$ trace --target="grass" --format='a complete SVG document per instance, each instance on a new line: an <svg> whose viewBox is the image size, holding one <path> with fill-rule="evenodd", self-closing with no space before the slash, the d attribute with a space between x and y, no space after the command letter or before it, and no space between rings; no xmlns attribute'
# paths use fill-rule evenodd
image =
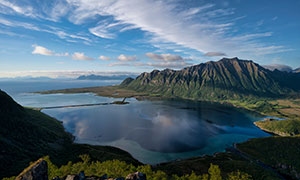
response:
<svg viewBox="0 0 300 180"><path fill-rule="evenodd" d="M298 134L297 136L287 137L283 137L277 136L262 138L255 138L243 143L237 144L237 148L241 151L249 155L278 170L279 172L288 176L292 176L295 180L300 178L300 153L299 149L300 145L300 137Z"/></svg>
<svg viewBox="0 0 300 180"><path fill-rule="evenodd" d="M141 93L131 90L121 88L118 86L101 86L97 87L81 88L66 89L60 90L45 91L39 92L36 93L46 94L61 93L94 93L99 96L111 97L118 98L130 97L139 96L146 96L149 94L145 93Z"/></svg>
<svg viewBox="0 0 300 180"><path fill-rule="evenodd" d="M291 136L298 135L300 132L300 120L289 119L287 120L279 120L265 121L261 121L255 122L255 125L265 131L276 134L282 136Z"/></svg>
<svg viewBox="0 0 300 180"><path fill-rule="evenodd" d="M218 153L213 156L209 156L197 157L192 158L183 160L170 162L161 164L154 167L154 170L160 170L169 174L176 174L180 176L194 172L197 174L202 174L206 172L209 168L211 163L219 166L223 175L223 176L229 173L234 169L244 172L250 175L257 180L275 180L279 179L278 176L271 171L262 168L255 163L247 160L236 154L228 152L223 153Z"/></svg>
<svg viewBox="0 0 300 180"><path fill-rule="evenodd" d="M102 162L96 161L92 161L88 155L80 155L81 161L74 163L70 161L68 164L58 167L52 163L48 156L43 158L47 162L48 166L48 175L49 179L54 179L52 178L58 177L62 178L70 174L78 174L83 170L86 176L95 176L102 177L105 173L107 177L114 178L125 177L129 174L136 172L141 172L147 176L147 179L154 180L219 180L223 179L230 180L250 180L253 178L246 173L237 170L229 173L225 173L221 171L218 165L210 164L209 168L203 174L199 175L193 172L192 173L179 176L175 174L169 175L164 172L159 170L155 170L149 165L144 165L134 166L130 164L117 160L107 161ZM4 178L4 180L13 180L16 178L11 176L10 178ZM27 169L22 172L24 172L29 169ZM36 164L36 162L32 164Z"/></svg>

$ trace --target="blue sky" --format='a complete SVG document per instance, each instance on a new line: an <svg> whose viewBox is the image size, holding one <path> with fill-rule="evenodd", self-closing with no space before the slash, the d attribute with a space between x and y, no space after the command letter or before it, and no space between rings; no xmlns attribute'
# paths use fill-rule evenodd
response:
<svg viewBox="0 0 300 180"><path fill-rule="evenodd" d="M226 1L216 0L210 1L196 0L62 0L0 0L0 77L9 77L30 75L35 76L74 76L86 73L110 74L123 73L138 73L155 69L173 68L178 69L188 66L212 60L217 60L223 57L238 57L242 59L249 59L263 65L272 64L284 64L295 68L300 67L300 0L294 0L234 0Z"/></svg>

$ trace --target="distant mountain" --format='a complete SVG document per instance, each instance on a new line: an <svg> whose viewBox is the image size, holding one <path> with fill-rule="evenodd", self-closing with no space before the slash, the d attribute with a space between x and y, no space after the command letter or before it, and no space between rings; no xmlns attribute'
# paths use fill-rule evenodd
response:
<svg viewBox="0 0 300 180"><path fill-rule="evenodd" d="M293 72L298 73L300 73L300 67L294 70L293 71Z"/></svg>
<svg viewBox="0 0 300 180"><path fill-rule="evenodd" d="M121 86L125 88L135 90L141 92L147 92L156 95L171 97L177 97L195 99L203 99L207 100L212 99L225 99L238 98L245 95L266 96L272 96L285 95L294 92L299 92L300 88L300 77L294 73L283 72L277 70L271 71L251 61L245 60L240 60L237 58L227 59L229 58L224 58L216 62L211 61L179 70L164 69L163 71L155 70L150 73L143 73L135 79L129 78L122 82Z"/></svg>
<svg viewBox="0 0 300 180"><path fill-rule="evenodd" d="M119 75L105 76L90 74L92 75L83 75L78 77L77 80L123 80L127 78L129 76L127 75Z"/></svg>
<svg viewBox="0 0 300 180"><path fill-rule="evenodd" d="M24 77L17 77L9 78L11 77L4 78L0 78L0 80L8 80L17 81L30 80L34 80L38 81L41 80L39 81L50 80L55 80L52 78L44 76L38 77L26 76L22 76Z"/></svg>
<svg viewBox="0 0 300 180"><path fill-rule="evenodd" d="M280 71L291 72L294 70L289 66L280 64L272 64L270 65L264 65L263 67L272 71L274 71L276 69Z"/></svg>

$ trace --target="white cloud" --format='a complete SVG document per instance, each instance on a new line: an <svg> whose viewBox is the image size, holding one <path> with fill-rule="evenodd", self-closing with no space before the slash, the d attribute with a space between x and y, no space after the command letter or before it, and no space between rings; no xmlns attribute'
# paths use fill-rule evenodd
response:
<svg viewBox="0 0 300 180"><path fill-rule="evenodd" d="M289 72L293 71L292 67L288 66L289 65L277 64L272 64L268 65L263 65L263 67L272 71L274 71L276 69L281 71L285 71Z"/></svg>
<svg viewBox="0 0 300 180"><path fill-rule="evenodd" d="M184 67L193 65L192 63L182 62L160 62L158 63L136 63L133 65L138 66L145 66L159 68L174 68L179 69L184 68Z"/></svg>
<svg viewBox="0 0 300 180"><path fill-rule="evenodd" d="M262 46L250 47L252 46L248 47L251 48L255 49L255 54L258 55L265 55L278 53L291 51L295 49L288 49L283 46ZM242 47L240 51L248 52L252 52L251 49L246 49L248 48L242 49Z"/></svg>
<svg viewBox="0 0 300 180"><path fill-rule="evenodd" d="M203 55L205 56L210 56L208 57L219 56L228 56L224 53L220 52L208 52Z"/></svg>
<svg viewBox="0 0 300 180"><path fill-rule="evenodd" d="M106 29L104 25L100 25L93 28L91 28L90 27L89 32L96 36L107 39L111 39L115 38L115 35L113 33L109 33L107 29Z"/></svg>
<svg viewBox="0 0 300 180"><path fill-rule="evenodd" d="M9 72L1 71L0 74L0 78L5 78L5 77L9 78L9 77L13 78L18 77L24 77L28 76L37 77L46 77L57 78L61 77L72 78L77 78L78 76L85 75L92 75L90 74L99 75L109 76L118 75L126 75L130 76L135 75L137 75L141 72L136 72L116 71L89 71L71 70L63 70L59 71L7 71Z"/></svg>
<svg viewBox="0 0 300 180"><path fill-rule="evenodd" d="M199 13L207 9L211 8L215 6L214 4L206 4L206 5L199 7L194 7L189 9L185 11L182 11L180 14L180 16L184 17L188 19L193 17L194 15Z"/></svg>
<svg viewBox="0 0 300 180"><path fill-rule="evenodd" d="M125 62L116 62L108 64L108 66L132 66L132 64Z"/></svg>
<svg viewBox="0 0 300 180"><path fill-rule="evenodd" d="M33 10L33 8L29 6L19 6L15 4L5 0L0 0L0 7L2 7L6 8L5 12L8 14L11 14L9 13L13 12L27 16L35 17Z"/></svg>
<svg viewBox="0 0 300 180"><path fill-rule="evenodd" d="M32 54L36 54L50 56L68 56L70 55L66 52L67 53L56 53L44 47L36 45L33 45L34 49L32 52Z"/></svg>
<svg viewBox="0 0 300 180"><path fill-rule="evenodd" d="M276 16L271 19L274 21L278 19L278 16Z"/></svg>
<svg viewBox="0 0 300 180"><path fill-rule="evenodd" d="M160 54L150 53L146 53L147 58L148 57L152 59L150 60L159 61L168 61L166 62L171 61L184 61L184 60L181 56L172 54Z"/></svg>
<svg viewBox="0 0 300 180"><path fill-rule="evenodd" d="M33 25L33 24L21 22L16 21L12 21L2 18L0 18L0 24L2 24L6 26L13 27L20 27L31 30L38 31L42 31L41 29Z"/></svg>
<svg viewBox="0 0 300 180"><path fill-rule="evenodd" d="M266 48L281 47L273 51L268 51L268 55L292 50L280 45L271 45L261 42L260 38L272 36L272 32L255 33L249 33L241 34L235 29L240 29L240 24L236 24L237 20L246 16L237 17L235 13L236 9L224 7L222 8L212 3L208 3L186 9L186 7L176 1L136 0L62 0L52 1L51 5L47 7L48 3L42 3L38 10L31 1L18 1L0 0L0 10L9 13L15 13L40 19L44 19L58 21L62 16L66 16L71 22L78 24L88 22L86 25L90 25L88 19L92 20L101 19L97 24L88 29L90 33L98 37L109 39L117 38L118 33L133 29L140 29L149 38L149 42L162 49L166 48L171 49L176 46L168 47L160 44L171 43L177 46L176 49L185 48L196 50L203 53L210 52L225 52L229 55L248 57L255 55L263 55L262 49ZM69 42L74 42L81 39L87 43L92 41L84 35L76 34L70 34L62 30L47 29L40 25L36 26L29 23L1 21L0 18L0 23L12 27L21 27L32 30L51 33ZM257 25L264 25L264 20L257 21ZM277 16L272 19L277 19Z"/></svg>
<svg viewBox="0 0 300 180"><path fill-rule="evenodd" d="M194 49L202 53L209 52L225 52L230 55L237 55L235 56L246 55L251 56L259 53L257 48L267 48L271 46L260 42L258 38L271 36L271 33L259 34L246 34L242 36L236 32L234 36L232 32L236 27L235 21L239 19L232 17L235 13L235 9L229 8L218 9L214 4L204 4L201 6L182 11L177 7L179 6L176 2L166 1L142 0L103 0L99 1L95 0L66 0L75 8L69 19L75 23L82 23L89 18L94 18L98 16L107 17L111 18L111 24L125 25L121 29L128 27L133 27L149 33L155 39L157 44L160 43L170 42L187 48ZM109 27L109 24L104 24L100 23L98 26L90 29L90 32L97 36L104 38L115 38L116 34L116 29ZM259 21L257 25L262 25L264 21ZM281 51L285 49L282 45Z"/></svg>
<svg viewBox="0 0 300 180"><path fill-rule="evenodd" d="M136 61L137 60L136 56L129 56L122 54L120 55L119 55L117 59L121 61Z"/></svg>
<svg viewBox="0 0 300 180"><path fill-rule="evenodd" d="M3 18L0 18L0 24L11 27L20 27L31 30L35 31L44 32L56 35L57 36L62 39L64 39L71 42L71 39L78 39L83 40L87 42L91 42L91 40L87 37L81 35L75 34L70 34L65 32L61 29L56 27L50 26L49 25L47 29L45 28L41 28L32 24L28 23L21 22L17 21L8 20Z"/></svg>
<svg viewBox="0 0 300 180"><path fill-rule="evenodd" d="M60 0L58 1L51 1L54 3L53 7L49 9L50 11L48 13L50 17L50 19L48 20L57 21L68 12L70 8L66 2L64 1L60 1Z"/></svg>
<svg viewBox="0 0 300 180"><path fill-rule="evenodd" d="M104 56L102 56L102 55L98 57L98 59L106 61L109 61L110 59L110 57Z"/></svg>
<svg viewBox="0 0 300 180"><path fill-rule="evenodd" d="M272 32L266 32L264 33L248 34L241 36L239 36L233 37L233 40L241 41L245 41L259 38L263 37L267 37L272 36Z"/></svg>
<svg viewBox="0 0 300 180"><path fill-rule="evenodd" d="M47 30L46 32L56 35L60 38L62 39L66 39L67 40L71 38L72 39L78 39L83 40L89 42L90 42L92 41L88 38L83 36L71 34L69 34L65 32L58 28L52 27L49 27L54 30L52 31Z"/></svg>
<svg viewBox="0 0 300 180"><path fill-rule="evenodd" d="M15 36L22 37L26 37L23 35L19 34L8 31L4 31L0 30L0 34L4 34L10 36Z"/></svg>
<svg viewBox="0 0 300 180"><path fill-rule="evenodd" d="M256 26L260 26L264 24L264 20L261 20L257 22L256 25Z"/></svg>
<svg viewBox="0 0 300 180"><path fill-rule="evenodd" d="M54 56L54 53L52 51L45 48L41 46L35 45L33 45L34 49L32 53L33 54L37 54L49 56Z"/></svg>
<svg viewBox="0 0 300 180"><path fill-rule="evenodd" d="M76 52L72 55L72 59L77 60L94 60L94 58L90 57L84 55L84 53Z"/></svg>

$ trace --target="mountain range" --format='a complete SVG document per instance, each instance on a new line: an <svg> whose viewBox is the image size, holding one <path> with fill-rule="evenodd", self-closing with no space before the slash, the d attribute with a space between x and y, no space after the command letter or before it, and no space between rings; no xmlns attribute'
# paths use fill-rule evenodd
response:
<svg viewBox="0 0 300 180"><path fill-rule="evenodd" d="M272 71L274 71L276 69L280 71L293 72L293 70L290 66L279 64L272 64L270 65L263 65L263 67Z"/></svg>
<svg viewBox="0 0 300 180"><path fill-rule="evenodd" d="M300 67L294 70L292 71L295 73L300 73Z"/></svg>
<svg viewBox="0 0 300 180"><path fill-rule="evenodd" d="M96 75L92 74L90 75L83 75L78 77L77 80L123 80L127 78L129 76L125 75L116 75L108 76Z"/></svg>
<svg viewBox="0 0 300 180"><path fill-rule="evenodd" d="M242 96L248 96L273 97L284 96L293 93L298 93L300 90L300 74L280 71L275 69L274 71L269 70L250 60L241 60L237 58L224 58L216 62L211 61L192 66L179 70L166 69L161 71L155 70L149 73L145 72L139 75L136 79L128 78L121 83L121 87L122 87L140 92L147 92L153 95L172 97L177 97L191 99L203 99L207 100L214 99L226 99L239 98Z"/></svg>

